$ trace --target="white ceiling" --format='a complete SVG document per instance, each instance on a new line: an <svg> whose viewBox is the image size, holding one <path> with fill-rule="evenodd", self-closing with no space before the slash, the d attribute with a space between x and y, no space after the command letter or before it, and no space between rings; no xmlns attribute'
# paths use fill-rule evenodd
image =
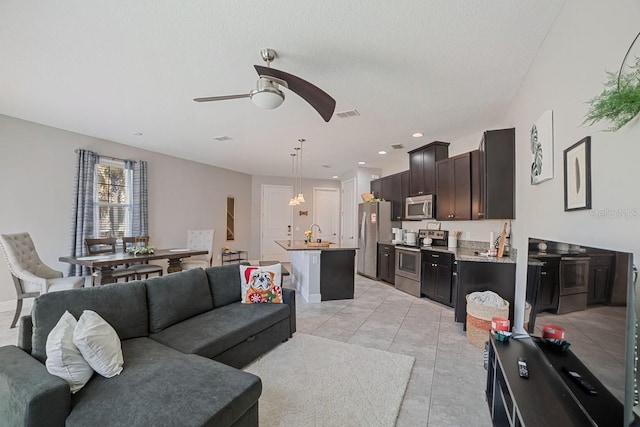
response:
<svg viewBox="0 0 640 427"><path fill-rule="evenodd" d="M358 161L367 161L367 166L380 167L385 159L376 152L388 150L391 156L406 156L406 151L440 138L461 136L501 120L559 11L564 0L447 0L407 1L359 0L290 1L194 0L188 1L150 0L72 1L4 0L0 4L0 113L108 140L252 174L287 176L291 169L290 155L299 138L304 138L303 172L306 177L329 178L356 167ZM334 116L328 124L298 96L285 89L286 102L276 110L261 110L246 99L201 103L192 102L193 97L248 93L258 80L253 64L264 65L258 52L268 46L279 53L272 67L294 74L319 86L337 100L336 112L357 109L361 116L345 120ZM391 154L393 143L403 143L407 149ZM426 134L421 140L410 137L416 130ZM222 143L212 138L224 135L233 139Z"/></svg>

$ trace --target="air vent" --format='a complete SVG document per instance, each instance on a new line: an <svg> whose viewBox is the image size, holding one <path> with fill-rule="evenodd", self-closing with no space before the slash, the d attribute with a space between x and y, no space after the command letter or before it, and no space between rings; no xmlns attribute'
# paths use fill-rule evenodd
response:
<svg viewBox="0 0 640 427"><path fill-rule="evenodd" d="M391 147L396 150L405 148L403 144L392 144Z"/></svg>
<svg viewBox="0 0 640 427"><path fill-rule="evenodd" d="M355 109L351 110L336 113L336 116L340 118L347 118L360 116L360 113Z"/></svg>
<svg viewBox="0 0 640 427"><path fill-rule="evenodd" d="M227 141L232 140L232 138L227 136L217 136L219 137L215 137L212 139L219 141Z"/></svg>
<svg viewBox="0 0 640 427"><path fill-rule="evenodd" d="M321 165L323 168L331 168L331 165L325 164Z"/></svg>

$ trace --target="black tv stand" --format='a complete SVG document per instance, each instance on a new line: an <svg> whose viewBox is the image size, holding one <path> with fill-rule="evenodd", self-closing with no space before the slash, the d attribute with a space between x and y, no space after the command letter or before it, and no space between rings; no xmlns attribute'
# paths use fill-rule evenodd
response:
<svg viewBox="0 0 640 427"><path fill-rule="evenodd" d="M486 394L493 424L497 426L622 426L624 414L623 405L584 365L571 351L560 353L550 348L540 339L535 337L519 340L512 339L505 343L496 341L493 336L490 338ZM562 366L577 372L598 391L596 396L587 393L561 371ZM517 361L520 357L525 358L529 373L529 378L525 379L519 377Z"/></svg>

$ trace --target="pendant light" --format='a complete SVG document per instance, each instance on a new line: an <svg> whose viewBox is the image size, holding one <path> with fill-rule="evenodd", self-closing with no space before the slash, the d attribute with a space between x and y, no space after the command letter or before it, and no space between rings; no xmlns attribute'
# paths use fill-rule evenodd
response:
<svg viewBox="0 0 640 427"><path fill-rule="evenodd" d="M291 152L290 156L291 156L292 168L292 175L294 183L292 193L295 194L296 186L296 182L295 161L296 154ZM292 197L289 202L288 205L290 206L294 206L299 204L299 203L296 197Z"/></svg>
<svg viewBox="0 0 640 427"><path fill-rule="evenodd" d="M300 144L300 147L295 149L299 150L298 161L299 166L298 169L300 179L299 192L296 198L296 200L300 203L304 203L305 201L302 191L302 143L306 141L302 138L298 140Z"/></svg>

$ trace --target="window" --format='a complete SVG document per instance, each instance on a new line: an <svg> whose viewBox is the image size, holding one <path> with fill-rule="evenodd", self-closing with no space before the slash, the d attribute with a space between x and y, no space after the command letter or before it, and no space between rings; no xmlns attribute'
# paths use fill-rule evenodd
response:
<svg viewBox="0 0 640 427"><path fill-rule="evenodd" d="M95 237L113 237L120 238L126 235L131 235L131 171L125 168L124 162L102 159L96 166L96 187L94 193L95 207L94 211Z"/></svg>

